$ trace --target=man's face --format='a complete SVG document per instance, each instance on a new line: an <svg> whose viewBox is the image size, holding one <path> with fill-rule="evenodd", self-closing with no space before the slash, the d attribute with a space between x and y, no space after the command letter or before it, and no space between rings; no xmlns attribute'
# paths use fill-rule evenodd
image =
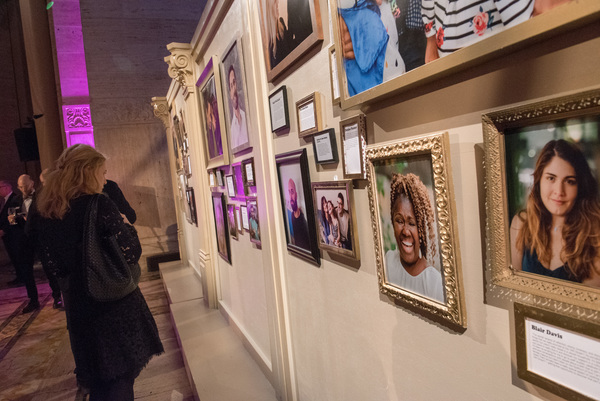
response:
<svg viewBox="0 0 600 401"><path fill-rule="evenodd" d="M18 182L18 188L21 192L23 195L23 197L28 197L32 194L34 185L33 181L30 178L26 177L19 177Z"/></svg>
<svg viewBox="0 0 600 401"><path fill-rule="evenodd" d="M297 210L297 196L296 187L294 181L290 179L288 183L288 192L290 204L291 207L294 212Z"/></svg>
<svg viewBox="0 0 600 401"><path fill-rule="evenodd" d="M337 209L338 215L342 215L344 211L344 203L342 199L338 197L337 200Z"/></svg>
<svg viewBox="0 0 600 401"><path fill-rule="evenodd" d="M229 92L232 105L235 110L237 110L239 106L238 104L237 83L234 70L231 70L229 74Z"/></svg>

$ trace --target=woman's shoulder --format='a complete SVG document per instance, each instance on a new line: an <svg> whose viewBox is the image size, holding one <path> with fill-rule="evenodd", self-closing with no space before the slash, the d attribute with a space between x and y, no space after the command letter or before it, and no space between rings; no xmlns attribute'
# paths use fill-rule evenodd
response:
<svg viewBox="0 0 600 401"><path fill-rule="evenodd" d="M527 215L525 211L520 211L514 216L511 222L510 229L513 230L520 230L524 225Z"/></svg>

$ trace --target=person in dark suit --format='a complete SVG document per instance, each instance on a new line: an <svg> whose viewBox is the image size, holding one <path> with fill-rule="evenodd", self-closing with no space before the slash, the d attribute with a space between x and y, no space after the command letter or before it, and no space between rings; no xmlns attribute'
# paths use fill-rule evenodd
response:
<svg viewBox="0 0 600 401"><path fill-rule="evenodd" d="M137 218L135 210L132 208L126 199L121 190L116 182L110 180L106 180L102 192L106 194L117 206L120 213L125 215L130 224L134 224Z"/></svg>
<svg viewBox="0 0 600 401"><path fill-rule="evenodd" d="M12 185L5 179L0 182L0 196L2 204L2 209L0 212L0 232L6 249L12 264L16 272L16 278L7 284L12 285L26 285L27 293L30 300L27 306L23 309L22 313L29 313L39 308L38 294L34 279L32 266L28 270L27 243L27 239L24 230L24 225L20 224L16 215L9 215L9 208L23 208L23 197L13 192Z"/></svg>
<svg viewBox="0 0 600 401"><path fill-rule="evenodd" d="M24 174L19 177L18 182L18 188L22 194L23 201L21 209L21 214L16 217L16 221L17 225L23 228L25 235L21 250L21 258L23 275L29 293L37 293L37 289L32 288L36 285L33 270L38 243L37 239L28 223L37 212L37 197L38 193L34 187L34 182L29 175ZM52 291L52 296L54 300L53 305L53 309L64 309L59 284L56 278L50 274L47 266L42 264L45 273L48 279L48 283ZM43 186L42 172L40 179Z"/></svg>

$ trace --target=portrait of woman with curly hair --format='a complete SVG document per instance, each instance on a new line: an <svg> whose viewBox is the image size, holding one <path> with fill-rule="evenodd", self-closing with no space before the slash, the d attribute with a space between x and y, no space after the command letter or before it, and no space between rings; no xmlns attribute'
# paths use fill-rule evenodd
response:
<svg viewBox="0 0 600 401"><path fill-rule="evenodd" d="M411 172L406 174L393 174L390 187L390 211L394 237L397 246L393 249L388 250L385 255L387 281L392 284L440 302L444 302L443 280L440 271L433 267L436 250L436 234L434 226L434 213L427 189L419 177Z"/></svg>

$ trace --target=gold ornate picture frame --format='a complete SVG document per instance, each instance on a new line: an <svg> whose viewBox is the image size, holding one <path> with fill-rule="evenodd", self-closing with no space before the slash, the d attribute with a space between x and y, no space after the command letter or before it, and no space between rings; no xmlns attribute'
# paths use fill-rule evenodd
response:
<svg viewBox="0 0 600 401"><path fill-rule="evenodd" d="M466 311L462 286L461 262L460 257L449 153L448 133L444 133L367 146L366 151L366 165L369 198L380 292L398 303L408 305L440 319L453 329L460 330L466 328Z"/></svg>
<svg viewBox="0 0 600 401"><path fill-rule="evenodd" d="M564 266L545 268L535 252L523 251L526 247L518 245L520 222L527 220L529 207L534 207L536 196L531 194L532 188L541 188L547 170L541 155L546 154L553 147L559 151L558 146L571 149L573 154L584 161L579 163L578 173L574 174L577 185L576 194L583 200L584 189L591 186L585 184L585 169L595 175L589 179L597 182L600 165L595 162L596 155L600 155L599 127L600 121L600 89L590 91L510 108L482 115L485 155L486 206L487 215L486 228L487 251L486 264L491 277L490 290L495 291L498 286L556 301L555 309L569 308L576 314L571 305L600 311L600 289L580 283L570 272L569 263L561 259ZM549 219L559 212L549 212L544 203L539 209L540 221L536 226L552 238L558 232L563 235L562 225L551 228ZM584 212L581 202L576 196L567 211L561 212L566 219L572 219L573 212ZM561 268L567 276L547 276L548 270L559 273ZM550 163L555 157L565 160L557 153L550 153ZM536 270L530 267L539 263L544 270ZM538 189L540 196L544 200L542 190ZM512 297L518 298L518 294L513 293ZM572 166L572 161L565 164Z"/></svg>
<svg viewBox="0 0 600 401"><path fill-rule="evenodd" d="M372 9L370 20L362 5L341 0L330 0L330 9L334 46L339 50L336 55L341 104L343 110L361 107L447 77L458 72L531 46L542 40L546 40L590 23L597 23L600 18L600 3L596 0L572 0L532 17L533 2L514 1L501 13L494 11L485 12L477 7L470 7L474 14L461 25L465 31L460 33L449 31L458 29L450 24L446 25L441 7L434 7L433 1L423 7L428 9L424 14L434 12L435 18L418 29L406 29L402 32L397 32L396 23L407 24L400 19L410 18L410 12L400 10L396 2L383 1L379 8L379 18ZM355 41L366 42L376 37L379 30L383 39L389 36L390 43L395 37L397 52L382 48L387 66L404 66L404 70L383 72L383 77L368 79L356 74L358 68L347 64L355 61L362 66L366 57L362 60L352 51L354 58L344 59L342 37L349 36ZM438 53L448 54L430 62L425 54L427 48L418 44L426 43L425 32L421 40L410 39L414 31L427 32L437 45L453 47L457 51L445 50ZM357 26L350 35L344 26L347 26L343 16L354 11L355 15L351 18ZM452 39L465 38L470 35L472 39L465 45L452 46ZM381 41L374 44L371 40L369 49L383 46ZM361 79L372 84L365 86L360 84ZM413 61L415 52L419 53L418 61ZM352 85L352 79L358 79L359 85ZM401 53L410 54L409 58L403 57ZM514 18L501 19L511 14ZM465 18L468 11L460 15ZM357 10L351 10L352 3ZM439 52L433 46L434 54ZM362 32L366 38L360 39Z"/></svg>

